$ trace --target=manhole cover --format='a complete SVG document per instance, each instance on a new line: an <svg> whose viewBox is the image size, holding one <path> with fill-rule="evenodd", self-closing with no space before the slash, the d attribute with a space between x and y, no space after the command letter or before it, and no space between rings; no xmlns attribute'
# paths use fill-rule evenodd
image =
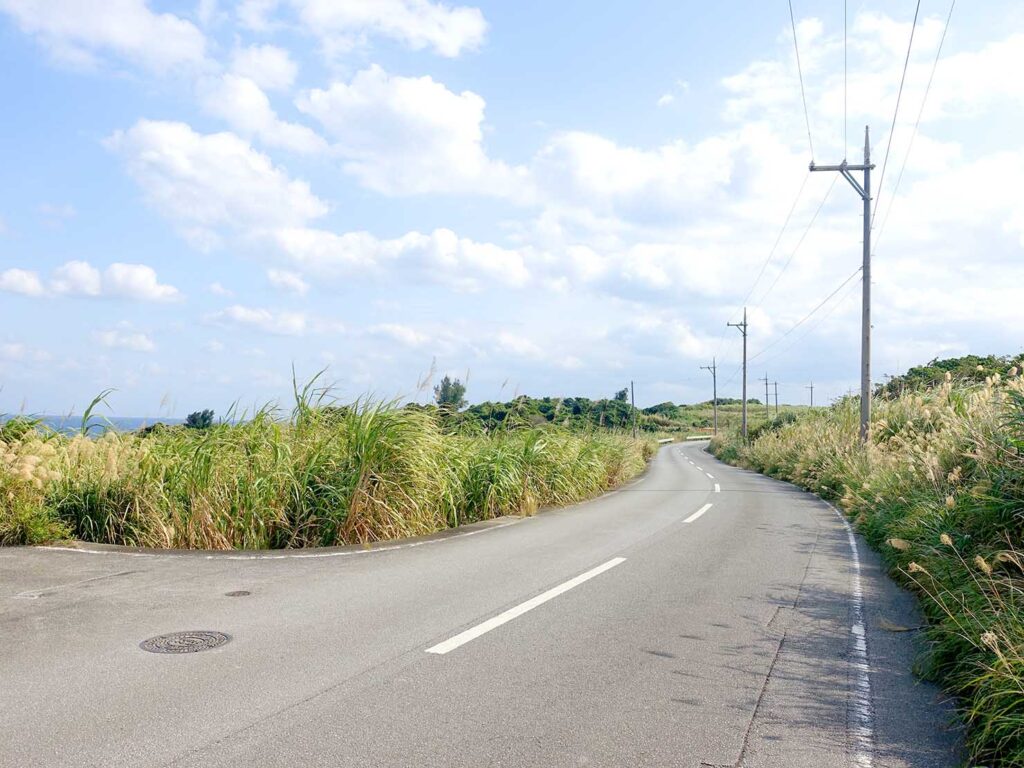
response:
<svg viewBox="0 0 1024 768"><path fill-rule="evenodd" d="M219 647L230 641L230 636L224 633L213 631L186 631L157 636L144 641L140 644L140 648L148 652L173 654L190 653L205 651Z"/></svg>
<svg viewBox="0 0 1024 768"><path fill-rule="evenodd" d="M247 590L237 590L231 591L225 593L226 596L233 597L250 596L251 592Z"/></svg>

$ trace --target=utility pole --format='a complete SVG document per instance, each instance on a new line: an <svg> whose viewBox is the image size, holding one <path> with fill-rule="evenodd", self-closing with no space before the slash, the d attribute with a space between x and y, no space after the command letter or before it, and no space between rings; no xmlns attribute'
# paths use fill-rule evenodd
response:
<svg viewBox="0 0 1024 768"><path fill-rule="evenodd" d="M777 419L779 415L778 390L778 383L776 380L774 383L775 409L775 415Z"/></svg>
<svg viewBox="0 0 1024 768"><path fill-rule="evenodd" d="M840 165L816 166L813 160L809 165L809 171L831 171L841 173L861 197L863 205L862 312L860 431L860 440L867 443L869 427L871 404L871 375L870 370L871 326L871 176L871 170L875 167L870 161L869 127L865 126L864 161L862 165L850 165L844 160ZM863 184L858 183L856 179L851 175L851 171L863 171Z"/></svg>
<svg viewBox="0 0 1024 768"><path fill-rule="evenodd" d="M740 323L727 323L727 326L735 327L739 329L743 337L742 387L742 413L741 430L744 441L746 441L748 435L747 418L747 344L748 328L746 307L744 307L743 321Z"/></svg>
<svg viewBox="0 0 1024 768"><path fill-rule="evenodd" d="M631 379L630 386L631 403L632 413L632 427L633 439L637 440L637 428L636 413L634 389L634 383Z"/></svg>
<svg viewBox="0 0 1024 768"><path fill-rule="evenodd" d="M766 419L770 419L770 406L769 383L769 379L766 372L766 376L758 379L760 381L764 381L765 385L765 399L764 403L766 412Z"/></svg>
<svg viewBox="0 0 1024 768"><path fill-rule="evenodd" d="M810 407L813 408L813 397L814 385L812 381L811 384L805 387L806 388L810 390Z"/></svg>
<svg viewBox="0 0 1024 768"><path fill-rule="evenodd" d="M714 356L711 366L700 366L701 369L708 370L710 371L713 377L713 434L717 436L718 430L717 390L717 368Z"/></svg>

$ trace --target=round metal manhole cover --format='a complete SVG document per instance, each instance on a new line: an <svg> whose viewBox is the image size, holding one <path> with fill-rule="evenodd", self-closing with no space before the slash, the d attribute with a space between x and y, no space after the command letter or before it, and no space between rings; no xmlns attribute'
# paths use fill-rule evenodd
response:
<svg viewBox="0 0 1024 768"><path fill-rule="evenodd" d="M151 638L140 643L140 649L154 653L177 654L200 652L213 649L222 646L231 640L230 636L224 633L213 631L187 631L162 635Z"/></svg>

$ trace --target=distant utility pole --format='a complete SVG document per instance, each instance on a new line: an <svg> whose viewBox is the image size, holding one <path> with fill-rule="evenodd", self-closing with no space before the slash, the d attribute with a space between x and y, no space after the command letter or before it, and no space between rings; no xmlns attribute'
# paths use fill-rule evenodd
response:
<svg viewBox="0 0 1024 768"><path fill-rule="evenodd" d="M810 407L813 408L813 397L814 385L812 381L811 384L805 387L806 388L810 390Z"/></svg>
<svg viewBox="0 0 1024 768"><path fill-rule="evenodd" d="M764 381L765 385L765 399L764 403L766 412L766 419L770 419L770 406L769 383L769 379L766 372L766 376L758 379L760 381Z"/></svg>
<svg viewBox="0 0 1024 768"><path fill-rule="evenodd" d="M711 366L700 366L701 369L708 370L710 371L713 377L713 434L717 436L718 430L717 390L717 368L714 356Z"/></svg>
<svg viewBox="0 0 1024 768"><path fill-rule="evenodd" d="M741 430L744 441L746 441L748 435L747 418L747 342L748 328L746 307L744 307L743 321L740 323L727 323L727 326L735 327L739 329L743 337L742 387L742 415Z"/></svg>
<svg viewBox="0 0 1024 768"><path fill-rule="evenodd" d="M774 383L775 409L775 415L777 419L779 415L778 389L778 383L776 380Z"/></svg>
<svg viewBox="0 0 1024 768"><path fill-rule="evenodd" d="M630 389L632 413L632 427L633 439L637 440L637 426L636 413L634 389L634 383L631 379L630 385Z"/></svg>
<svg viewBox="0 0 1024 768"><path fill-rule="evenodd" d="M871 404L871 385L870 362L871 332L871 201L870 171L875 167L870 161L869 127L865 126L864 161L862 165L850 165L845 160L838 165L824 166L816 166L813 160L809 165L809 171L831 171L841 173L861 197L863 204L863 251L862 274L862 334L861 359L860 440L865 443L868 438ZM858 183L850 171L863 171L863 184Z"/></svg>

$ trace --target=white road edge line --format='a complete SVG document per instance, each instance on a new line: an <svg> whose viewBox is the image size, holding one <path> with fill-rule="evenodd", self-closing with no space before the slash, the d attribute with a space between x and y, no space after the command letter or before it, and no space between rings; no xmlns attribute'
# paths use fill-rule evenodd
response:
<svg viewBox="0 0 1024 768"><path fill-rule="evenodd" d="M684 520L683 523L691 523L697 520L709 510L712 507L712 503L707 503L696 512L689 517Z"/></svg>
<svg viewBox="0 0 1024 768"><path fill-rule="evenodd" d="M856 676L853 706L850 711L851 729L855 740L854 763L859 768L872 768L873 760L874 720L866 630L864 602L861 577L861 565L857 543L852 526L844 515L834 506L826 502L838 516L846 531L853 565L851 577L853 620L851 630L854 640L854 651L852 663Z"/></svg>
<svg viewBox="0 0 1024 768"><path fill-rule="evenodd" d="M719 493L721 491L720 484L715 482L714 487L714 491L715 493Z"/></svg>
<svg viewBox="0 0 1024 768"><path fill-rule="evenodd" d="M495 616L442 642L427 649L427 653L444 655L539 606L610 569L624 562L627 558L617 557L611 560Z"/></svg>

